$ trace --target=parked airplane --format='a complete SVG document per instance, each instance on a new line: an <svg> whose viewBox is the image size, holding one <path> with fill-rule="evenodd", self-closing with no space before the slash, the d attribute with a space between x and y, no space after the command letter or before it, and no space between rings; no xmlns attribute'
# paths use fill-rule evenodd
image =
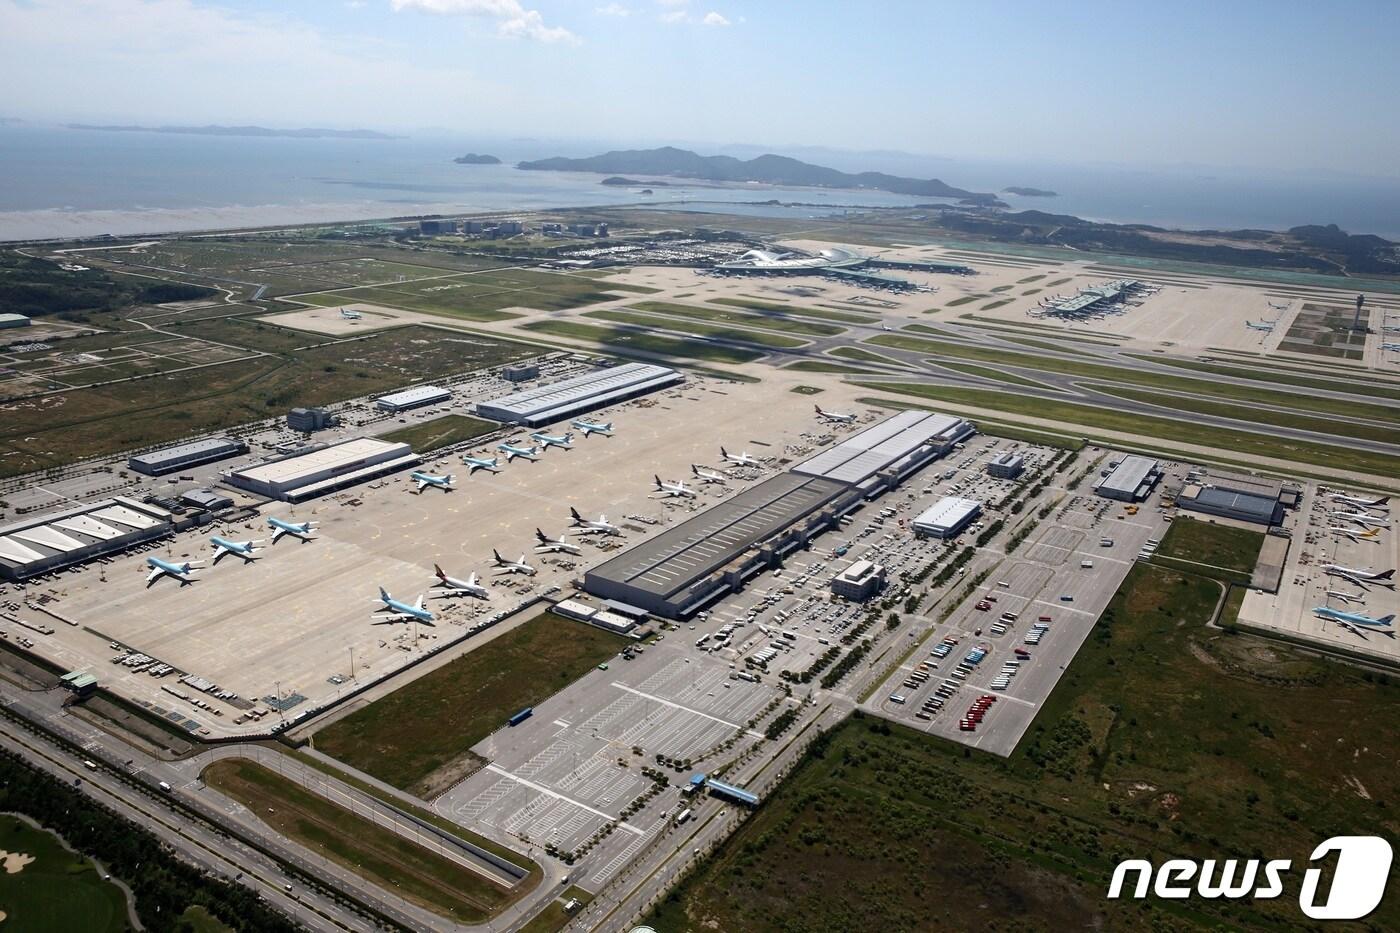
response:
<svg viewBox="0 0 1400 933"><path fill-rule="evenodd" d="M826 421L836 423L853 423L858 416L854 413L844 413L824 411L818 404L814 408L818 417Z"/></svg>
<svg viewBox="0 0 1400 933"><path fill-rule="evenodd" d="M385 617L380 624L411 620L431 624L435 618L434 614L425 607L424 595L420 595L414 605L410 605L396 600L381 586L379 590L379 600L382 604L381 608L376 610L375 614L384 613Z"/></svg>
<svg viewBox="0 0 1400 933"><path fill-rule="evenodd" d="M501 557L498 551L493 549L493 555L498 574L513 574L517 573L532 576L536 573L536 568L526 563L526 557L523 553L518 561L509 561Z"/></svg>
<svg viewBox="0 0 1400 933"><path fill-rule="evenodd" d="M1325 594L1329 597L1339 599L1348 604L1353 602L1364 603L1365 599L1364 594L1351 594L1341 591L1327 590Z"/></svg>
<svg viewBox="0 0 1400 933"><path fill-rule="evenodd" d="M656 491L662 494L661 498L672 497L695 497L695 492L680 481L672 483L661 481L658 475L654 477Z"/></svg>
<svg viewBox="0 0 1400 933"><path fill-rule="evenodd" d="M1272 332L1275 326L1274 323L1265 321L1256 323L1247 320L1246 323L1247 327L1251 329L1267 332Z"/></svg>
<svg viewBox="0 0 1400 933"><path fill-rule="evenodd" d="M1378 518L1364 512L1355 512L1333 511L1328 513L1329 517L1341 518L1361 525L1383 527L1389 527L1391 523L1389 519Z"/></svg>
<svg viewBox="0 0 1400 933"><path fill-rule="evenodd" d="M538 448L533 446L527 447L521 447L505 442L499 444L497 449L506 454L508 464L516 457L521 457L531 461L538 460Z"/></svg>
<svg viewBox="0 0 1400 933"><path fill-rule="evenodd" d="M438 592L434 595L447 596L468 595L483 599L489 599L489 591L484 585L480 584L478 575L474 572L465 580L452 577L446 574L436 563L434 569L438 582L432 585Z"/></svg>
<svg viewBox="0 0 1400 933"><path fill-rule="evenodd" d="M1395 585L1393 581L1395 571L1376 572L1368 569L1362 569L1348 568L1333 564L1323 565L1324 571L1329 575L1342 577L1356 583L1366 589L1373 585L1377 585L1390 589L1394 589Z"/></svg>
<svg viewBox="0 0 1400 933"><path fill-rule="evenodd" d="M1331 609L1326 607L1315 607L1312 611L1320 617L1349 625L1375 629L1390 629L1396 616L1392 613L1377 619L1363 614Z"/></svg>
<svg viewBox="0 0 1400 933"><path fill-rule="evenodd" d="M567 534L563 535L558 539L552 539L545 535L538 527L535 534L539 543L535 548L535 553L568 553L577 555L581 553L580 548L567 540Z"/></svg>
<svg viewBox="0 0 1400 933"><path fill-rule="evenodd" d="M700 469L697 465L692 464L692 474L704 483L726 484L728 477L720 473Z"/></svg>
<svg viewBox="0 0 1400 933"><path fill-rule="evenodd" d="M214 549L213 563L217 564L222 557L232 554L242 558L246 563L258 559L253 556L258 544L262 544L262 540L255 540L243 542L231 541L218 536L212 536L210 541Z"/></svg>
<svg viewBox="0 0 1400 933"><path fill-rule="evenodd" d="M274 517L268 517L268 525L274 529L270 543L275 543L283 534L289 534L304 541L312 540L311 535L319 523L312 521L308 521L300 523L293 523Z"/></svg>
<svg viewBox="0 0 1400 933"><path fill-rule="evenodd" d="M572 527L578 529L578 534L590 534L603 533L613 535L621 535L621 529L606 520L606 516L601 514L597 520L588 520L582 517L575 508L570 507L570 511L573 522Z"/></svg>
<svg viewBox="0 0 1400 933"><path fill-rule="evenodd" d="M755 467L760 466L761 462L758 458L753 457L744 452L736 455L728 453L722 445L720 451L723 459L738 466L746 466Z"/></svg>
<svg viewBox="0 0 1400 933"><path fill-rule="evenodd" d="M563 449L572 449L572 432L567 432L560 436L550 435L541 431L530 433L530 438L542 444L544 448L555 447L559 447Z"/></svg>
<svg viewBox="0 0 1400 933"><path fill-rule="evenodd" d="M1372 499L1368 499L1341 493L1331 493L1330 498L1353 506L1357 506L1367 509L1372 509L1388 511L1389 496Z"/></svg>
<svg viewBox="0 0 1400 933"><path fill-rule="evenodd" d="M147 566L153 568L147 579L147 585L148 589L161 575L168 575L177 580L183 585L194 582L190 575L196 572L202 561L187 561L180 563L169 562L153 556L148 556L146 560Z"/></svg>
<svg viewBox="0 0 1400 933"><path fill-rule="evenodd" d="M1400 351L1400 342L1392 342L1388 343L1382 343L1380 349L1388 351Z"/></svg>
<svg viewBox="0 0 1400 933"><path fill-rule="evenodd" d="M595 433L605 436L613 436L613 422L595 423L581 419L577 419L570 422L571 427L582 432L585 438Z"/></svg>
<svg viewBox="0 0 1400 933"><path fill-rule="evenodd" d="M464 463L469 466L469 476L473 474L478 469L484 469L494 473L500 473L500 468L498 464L499 457L487 458L479 458L468 455L462 457Z"/></svg>
<svg viewBox="0 0 1400 933"><path fill-rule="evenodd" d="M1374 543L1377 539L1379 534L1379 528L1372 528L1364 532L1359 532L1352 529L1340 526L1328 526L1328 530L1335 535L1340 535L1345 536L1354 542L1370 542Z"/></svg>
<svg viewBox="0 0 1400 933"><path fill-rule="evenodd" d="M342 308L340 311L340 315L343 319L350 320L357 320L362 318L362 313L354 310Z"/></svg>
<svg viewBox="0 0 1400 933"><path fill-rule="evenodd" d="M413 470L410 474L410 479L416 483L415 492L420 494L428 487L438 488L448 492L455 490L453 473L443 476L439 476Z"/></svg>

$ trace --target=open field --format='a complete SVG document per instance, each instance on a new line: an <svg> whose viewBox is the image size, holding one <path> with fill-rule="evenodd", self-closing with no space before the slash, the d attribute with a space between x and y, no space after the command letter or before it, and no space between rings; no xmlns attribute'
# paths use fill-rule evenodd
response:
<svg viewBox="0 0 1400 933"><path fill-rule="evenodd" d="M1163 355L1153 356L1130 354L1136 358L1194 371L1286 385L1301 389L1311 388L1335 391L1352 392L1400 401L1400 385L1390 384L1377 380L1366 382L1343 378L1314 378L1301 374L1296 375L1287 367L1273 366L1267 369L1253 368L1179 359Z"/></svg>
<svg viewBox="0 0 1400 933"><path fill-rule="evenodd" d="M514 630L334 722L314 736L317 749L396 786L426 797L446 788L476 768L467 749L503 725L513 713L540 702L622 648L627 639L545 612Z"/></svg>
<svg viewBox="0 0 1400 933"><path fill-rule="evenodd" d="M1086 404L1036 399L1033 412L1037 417L1051 418L1081 427L1088 433L1095 428L1154 437L1162 441L1213 446L1220 450L1304 462L1321 463L1330 468L1394 476L1400 469L1400 458L1327 444L1293 441L1252 432L1235 431L1170 419L1109 410ZM916 397L935 403L939 400L1007 412L1027 413L1026 400L997 391L933 385L861 382L861 387Z"/></svg>
<svg viewBox="0 0 1400 933"><path fill-rule="evenodd" d="M759 312L776 312L796 316L834 322L856 324L871 324L876 322L877 318L868 315L830 310L826 310L754 299L736 298L716 298L711 300L711 304L719 304Z"/></svg>
<svg viewBox="0 0 1400 933"><path fill-rule="evenodd" d="M560 273L552 273L513 268L476 273L464 273L414 282L317 292L315 303L331 302L337 304L360 302L427 312L476 321L502 320L514 316L502 309L517 307L545 311L563 310L616 299L608 290L612 286L607 282ZM313 296L298 294L299 301Z"/></svg>
<svg viewBox="0 0 1400 933"><path fill-rule="evenodd" d="M759 359L761 353L714 345L701 341L667 337L624 328L595 326L571 321L550 321L532 321L521 326L526 330L590 341L605 347L634 350L684 360L688 359L724 363L743 363Z"/></svg>
<svg viewBox="0 0 1400 933"><path fill-rule="evenodd" d="M1261 532L1199 520L1180 518L1172 523L1157 551L1159 556L1186 560L1248 575L1253 571L1265 535Z"/></svg>
<svg viewBox="0 0 1400 933"><path fill-rule="evenodd" d="M860 375L879 375L875 371L834 363L823 362L818 360L802 360L784 367L786 370L802 372L819 372Z"/></svg>
<svg viewBox="0 0 1400 933"><path fill-rule="evenodd" d="M501 426L494 422L463 415L449 415L397 430L380 436L385 441L408 443L415 452L424 453L472 439L497 429Z"/></svg>
<svg viewBox="0 0 1400 933"><path fill-rule="evenodd" d="M845 332L845 328L828 324L775 317L771 314L742 312L656 301L640 302L631 306L633 310L688 319L698 318L703 320L722 323L731 323L803 336L834 336Z"/></svg>
<svg viewBox="0 0 1400 933"><path fill-rule="evenodd" d="M278 833L361 875L368 881L395 892L419 906L461 922L479 922L488 918L508 901L510 892L476 873L414 843L307 790L275 772L247 759L227 758L208 765L200 775L206 784L244 805Z"/></svg>
<svg viewBox="0 0 1400 933"><path fill-rule="evenodd" d="M40 933L67 933L74 930L105 932L130 930L126 895L117 885L104 881L91 861L71 851L53 834L15 816L0 813L0 849L23 864L16 870L0 870L0 913L4 929Z"/></svg>
<svg viewBox="0 0 1400 933"><path fill-rule="evenodd" d="M1302 865L1318 840L1332 834L1395 832L1382 800L1400 735L1394 715L1400 696L1397 685L1284 648L1204 628L1222 594L1214 581L1140 563L1132 571L1038 717L1026 741L1008 761L960 748L872 718L850 720L815 745L797 771L650 919L659 930L924 929L981 929L994 916L1009 929L1083 928L1174 930L1215 928L1276 929L1301 923L1296 898L1302 872L1285 875L1285 896L1269 901L1108 902L1102 898L1114 865L1121 858L1220 857L1225 853L1263 852ZM1369 921L1383 929L1400 921L1400 907L1391 899ZM963 891L971 887L977 896L928 897L930 891Z"/></svg>
<svg viewBox="0 0 1400 933"><path fill-rule="evenodd" d="M1034 388L1055 390L1053 386L1031 380L1019 375L988 367L965 363L954 363L938 360L928 361L936 365L958 372L1009 384L1020 385Z"/></svg>
<svg viewBox="0 0 1400 933"><path fill-rule="evenodd" d="M651 328L664 328L668 330L730 341L748 343L779 349L795 349L804 345L804 341L764 331L720 326L689 320L682 320L665 316L639 313L626 310L598 310L584 313L586 317Z"/></svg>

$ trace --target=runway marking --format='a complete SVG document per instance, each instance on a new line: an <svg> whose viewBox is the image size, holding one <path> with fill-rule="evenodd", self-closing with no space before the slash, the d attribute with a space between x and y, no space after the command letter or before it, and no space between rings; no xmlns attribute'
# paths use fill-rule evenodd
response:
<svg viewBox="0 0 1400 933"><path fill-rule="evenodd" d="M573 805L613 823L620 829L641 836L642 831L626 823L619 822L616 817L559 793L545 786L518 776L494 764L488 764L485 769L493 772L542 794Z"/></svg>
<svg viewBox="0 0 1400 933"><path fill-rule="evenodd" d="M724 725L734 729L740 729L740 725L652 694L646 693L618 682L612 682L611 686L675 709L687 712L692 714ZM762 734L753 730L744 729L749 735L760 736Z"/></svg>

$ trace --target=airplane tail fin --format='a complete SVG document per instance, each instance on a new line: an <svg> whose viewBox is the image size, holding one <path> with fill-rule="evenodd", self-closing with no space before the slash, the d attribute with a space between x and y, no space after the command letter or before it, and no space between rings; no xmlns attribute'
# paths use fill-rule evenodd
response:
<svg viewBox="0 0 1400 933"><path fill-rule="evenodd" d="M663 488L662 483L659 478L659 475L654 475L655 486L659 489Z"/></svg>
<svg viewBox="0 0 1400 933"><path fill-rule="evenodd" d="M692 473L697 476L699 475L699 471L697 466L695 464L691 464Z"/></svg>
<svg viewBox="0 0 1400 933"><path fill-rule="evenodd" d="M542 543L548 543L549 539L543 533L541 529L537 527L536 532L537 539Z"/></svg>
<svg viewBox="0 0 1400 933"><path fill-rule="evenodd" d="M1392 569L1372 577L1376 580L1386 580L1393 579L1396 571Z"/></svg>
<svg viewBox="0 0 1400 933"><path fill-rule="evenodd" d="M1380 624L1388 626L1392 624L1395 618L1395 614L1391 613L1377 619L1376 621Z"/></svg>
<svg viewBox="0 0 1400 933"><path fill-rule="evenodd" d="M583 520L576 508L570 507L571 516L575 522L582 522Z"/></svg>
<svg viewBox="0 0 1400 933"><path fill-rule="evenodd" d="M506 562L501 556L497 550L493 548L493 554L495 561L499 564L505 564Z"/></svg>
<svg viewBox="0 0 1400 933"><path fill-rule="evenodd" d="M434 568L435 574L439 580L445 581L446 576L440 566L434 563Z"/></svg>
<svg viewBox="0 0 1400 933"><path fill-rule="evenodd" d="M1379 528L1372 528L1359 534L1358 537L1367 538L1373 538L1379 536Z"/></svg>
<svg viewBox="0 0 1400 933"><path fill-rule="evenodd" d="M721 454L725 459L729 458L726 448L721 444Z"/></svg>
<svg viewBox="0 0 1400 933"><path fill-rule="evenodd" d="M386 590L381 585L379 588L379 592L381 600L387 603L389 601L390 597Z"/></svg>
<svg viewBox="0 0 1400 933"><path fill-rule="evenodd" d="M1377 507L1387 505L1390 501L1390 497L1386 496L1376 501L1373 506Z"/></svg>

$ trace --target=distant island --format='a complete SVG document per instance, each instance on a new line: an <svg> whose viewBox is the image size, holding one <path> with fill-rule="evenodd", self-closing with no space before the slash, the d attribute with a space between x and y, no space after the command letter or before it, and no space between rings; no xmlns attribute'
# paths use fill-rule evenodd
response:
<svg viewBox="0 0 1400 933"><path fill-rule="evenodd" d="M1003 189L1004 192L1026 197L1056 197L1058 192L1030 187L1014 186L1010 186Z"/></svg>
<svg viewBox="0 0 1400 933"><path fill-rule="evenodd" d="M668 186L669 183L662 181L641 181L620 176L612 176L602 180L600 184L607 186L633 187L659 186L663 187Z"/></svg>
<svg viewBox="0 0 1400 933"><path fill-rule="evenodd" d="M401 138L376 131L362 129L348 130L339 130L323 128L277 129L256 126L224 126L218 125L196 126L168 126L150 127L135 125L108 125L66 124L67 129L113 132L139 132L215 136L314 138L385 140Z"/></svg>
<svg viewBox="0 0 1400 933"><path fill-rule="evenodd" d="M469 153L455 158L452 161L457 164L480 165L492 165L501 164L501 160L495 156L484 154Z"/></svg>
<svg viewBox="0 0 1400 933"><path fill-rule="evenodd" d="M959 199L966 203L993 204L997 200L994 195L972 192L949 185L938 179L912 179L875 172L848 173L769 153L746 161L726 156L702 156L694 152L673 147L663 147L657 149L612 151L593 157L577 159L560 157L518 163L518 169L598 173L608 175L657 175L715 182L746 183L750 182L787 186L879 190L914 196Z"/></svg>

